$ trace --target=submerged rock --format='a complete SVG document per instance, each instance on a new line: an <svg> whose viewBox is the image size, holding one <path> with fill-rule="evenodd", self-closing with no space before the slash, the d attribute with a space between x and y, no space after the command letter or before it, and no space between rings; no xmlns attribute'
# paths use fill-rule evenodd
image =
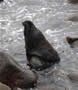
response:
<svg viewBox="0 0 78 90"><path fill-rule="evenodd" d="M26 70L21 67L13 58L14 57L12 57L6 53L2 52L0 52L0 82L1 82L7 85L12 89L16 88L14 87L24 88L25 88L25 89L34 87L35 83L36 85L37 79L37 75L33 72L30 70L26 69Z"/></svg>
<svg viewBox="0 0 78 90"><path fill-rule="evenodd" d="M39 87L38 90L70 90L64 87L57 86L53 84L49 85L47 85Z"/></svg>
<svg viewBox="0 0 78 90"><path fill-rule="evenodd" d="M33 56L30 61L31 67L33 67L37 69L37 68L42 66L43 65L40 59L40 58Z"/></svg>
<svg viewBox="0 0 78 90"><path fill-rule="evenodd" d="M56 85L52 83L51 84L47 84L43 85L43 84L38 86L37 89L38 90L69 90L69 88L61 86ZM35 88L35 90L36 90L36 89Z"/></svg>

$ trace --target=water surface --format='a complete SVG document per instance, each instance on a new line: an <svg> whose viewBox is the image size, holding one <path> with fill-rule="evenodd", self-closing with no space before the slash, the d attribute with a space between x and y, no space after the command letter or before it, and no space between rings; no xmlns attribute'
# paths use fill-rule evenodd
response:
<svg viewBox="0 0 78 90"><path fill-rule="evenodd" d="M76 17L78 14L78 5L67 4L66 0L4 0L4 2L0 4L0 50L6 50L6 52L10 53L20 64L25 66L26 59L25 52L25 46L23 33L23 29L22 22L26 20L31 20L42 32L49 41L57 51L59 53L61 60L60 65L55 67L54 69L50 68L49 69L44 71L45 72L38 72L40 78L40 82L44 83L43 84L51 89L53 86L51 85L55 85L61 87L67 87L68 89L69 90L78 90L78 85L77 83L73 83L68 80L66 76L66 73L74 71L78 71L78 48L74 49L72 49L69 45L66 40L66 36L78 37L78 23L76 22L74 22L68 21L68 18L75 15ZM49 76L47 75L47 71L48 72L54 71L53 70L57 72L61 72L62 74L58 76L56 75L53 76L55 77ZM38 86L36 89L36 90L40 90ZM63 74L64 72L64 76Z"/></svg>

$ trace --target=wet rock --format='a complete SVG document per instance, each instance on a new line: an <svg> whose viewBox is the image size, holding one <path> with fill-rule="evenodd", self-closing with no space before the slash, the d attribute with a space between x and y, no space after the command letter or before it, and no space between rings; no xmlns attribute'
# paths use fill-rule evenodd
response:
<svg viewBox="0 0 78 90"><path fill-rule="evenodd" d="M12 89L14 89L16 87L28 89L27 88L35 87L33 86L35 85L37 81L37 77L36 73L35 73L30 70L26 69L26 70L21 67L13 58L14 57L12 57L6 53L2 52L0 52L0 82L1 82L7 85Z"/></svg>
<svg viewBox="0 0 78 90"><path fill-rule="evenodd" d="M78 16L71 16L73 17L69 17L68 20L68 21L77 22L78 22Z"/></svg>
<svg viewBox="0 0 78 90"><path fill-rule="evenodd" d="M60 62L60 58L57 52L46 39L40 30L36 28L36 26L32 23L34 22L29 21L25 21L22 23L24 27L24 33L25 41L26 55L29 62L29 65L32 66L30 67L35 69L38 70L43 70L48 68L49 67L50 67L55 64ZM33 60L33 56L34 58L35 60ZM34 61L34 63L32 62Z"/></svg>
<svg viewBox="0 0 78 90"><path fill-rule="evenodd" d="M72 72L68 74L68 76L70 80L78 82L78 72Z"/></svg>
<svg viewBox="0 0 78 90"><path fill-rule="evenodd" d="M50 85L41 86L37 89L39 90L70 90L68 88L57 86L53 84L48 84Z"/></svg>
<svg viewBox="0 0 78 90"><path fill-rule="evenodd" d="M68 0L69 3L74 4L78 4L78 0Z"/></svg>
<svg viewBox="0 0 78 90"><path fill-rule="evenodd" d="M36 68L42 67L43 64L42 63L40 59L40 58L33 56L30 61L30 63L32 67L38 69Z"/></svg>
<svg viewBox="0 0 78 90"><path fill-rule="evenodd" d="M37 83L37 89L34 90L72 90L70 89L70 85L68 81L69 81L69 79L68 80L67 73L65 73L64 71L61 71L61 70L58 71L58 70L54 71L52 73L49 73L46 75L46 78L43 79L43 80L41 80ZM47 78L47 79L46 79Z"/></svg>
<svg viewBox="0 0 78 90"><path fill-rule="evenodd" d="M67 36L66 39L69 44L73 48L78 45L78 38L74 38ZM77 42L77 43L76 43ZM77 45L76 45L77 44Z"/></svg>
<svg viewBox="0 0 78 90"><path fill-rule="evenodd" d="M7 86L7 85L0 83L0 90L10 90L12 89Z"/></svg>

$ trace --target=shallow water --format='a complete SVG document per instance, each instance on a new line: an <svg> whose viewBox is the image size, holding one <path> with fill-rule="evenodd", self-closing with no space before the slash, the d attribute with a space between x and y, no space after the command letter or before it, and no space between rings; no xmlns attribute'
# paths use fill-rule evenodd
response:
<svg viewBox="0 0 78 90"><path fill-rule="evenodd" d="M43 84L45 81L45 84L43 85L49 84L47 87L51 84L55 84L57 86L66 87L70 89L68 90L78 90L78 85L77 83L73 83L68 80L66 76L66 73L78 70L78 60L77 62L78 56L78 48L74 49L71 48L68 44L66 40L66 36L70 36L74 37L78 36L78 22L72 22L68 21L68 18L75 15L76 17L78 13L78 5L72 5L67 3L66 0L4 0L4 2L0 4L0 50L5 50L9 53L16 58L16 59L21 65L25 63L26 62L25 51L25 46L23 34L23 29L22 22L26 20L30 20L33 21L36 26L42 31L45 36L57 51L59 53L61 60L60 65L55 67L54 69L50 68L46 70L43 72L38 72L40 79L40 80ZM61 74L60 76L54 75L54 77L46 75L48 74L46 73L54 70L56 72L60 71L61 72L65 74L63 75ZM38 88L36 88L36 90L41 90Z"/></svg>

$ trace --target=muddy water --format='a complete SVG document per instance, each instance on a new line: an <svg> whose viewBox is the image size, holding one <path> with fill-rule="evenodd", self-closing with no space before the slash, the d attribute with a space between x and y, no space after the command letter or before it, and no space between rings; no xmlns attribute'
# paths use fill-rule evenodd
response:
<svg viewBox="0 0 78 90"><path fill-rule="evenodd" d="M42 72L37 72L39 76L39 81L41 84L34 89L39 90L41 90L41 88L46 89L43 87L49 88L46 90L52 90L53 87L56 88L60 87L69 88L64 90L78 90L78 85L77 83L73 83L67 78L66 74L69 72L78 71L78 48L72 49L68 44L65 38L67 37L65 36L70 36L74 37L78 36L78 25L77 21L75 22L68 21L68 18L74 16L76 16L77 18L78 12L78 5L67 4L66 0L4 0L4 2L0 4L0 50L5 50L13 56L15 57L18 62L19 63L23 66L25 66L26 61L25 52L25 46L23 34L23 27L21 23L26 20L30 20L33 21L36 26L42 31L45 36L57 51L59 53L61 60L60 64L55 66L53 69L53 67L46 70ZM55 72L56 74L53 74L52 76L51 72ZM57 74L58 72L60 74ZM55 88L54 90L56 90ZM57 90L59 90L58 88Z"/></svg>

